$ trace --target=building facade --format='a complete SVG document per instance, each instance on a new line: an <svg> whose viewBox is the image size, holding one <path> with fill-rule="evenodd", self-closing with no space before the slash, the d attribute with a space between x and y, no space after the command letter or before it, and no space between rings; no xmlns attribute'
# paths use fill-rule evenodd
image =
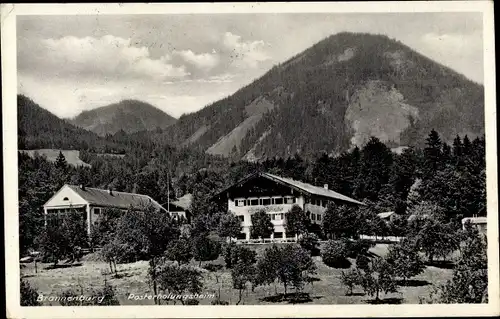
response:
<svg viewBox="0 0 500 319"><path fill-rule="evenodd" d="M60 214L75 213L80 213L85 222L88 234L90 237L92 226L100 217L105 209L116 209L125 212L130 208L139 209L151 205L157 209L169 213L166 209L149 196L145 195L93 188L71 185L66 184L43 205L45 221L45 226L53 218L57 218Z"/></svg>
<svg viewBox="0 0 500 319"><path fill-rule="evenodd" d="M269 215L274 226L274 232L269 239L286 239L286 214L295 204L308 213L312 223L321 224L324 218L324 214L329 203L353 205L365 205L360 202L329 189L327 185L320 187L267 173L259 172L246 177L216 195L217 200L227 201L227 209L238 217L242 224L242 233L238 239L250 240L252 227L251 215L263 209Z"/></svg>

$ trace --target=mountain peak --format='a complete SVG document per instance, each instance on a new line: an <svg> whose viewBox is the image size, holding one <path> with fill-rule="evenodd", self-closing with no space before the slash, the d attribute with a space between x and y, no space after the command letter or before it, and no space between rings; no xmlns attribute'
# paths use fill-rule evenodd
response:
<svg viewBox="0 0 500 319"><path fill-rule="evenodd" d="M370 136L375 136L394 147L422 144L430 129L437 129L444 140L450 140L458 134L480 135L484 133L484 90L482 86L467 79L462 75L416 52L402 43L383 35L342 32L328 37L284 62L275 66L260 78L233 94L195 113L184 116L165 132L174 144L195 147L213 154L239 158L255 159L277 156L291 156L297 152L308 157L319 152L338 153L355 146L362 146ZM248 113L257 106L263 112Z"/></svg>
<svg viewBox="0 0 500 319"><path fill-rule="evenodd" d="M98 108L83 112L70 121L74 124L80 127L94 132L102 136L109 134L113 134L121 130L130 133L146 130L153 130L157 128L165 128L175 123L176 119L152 105L146 102L131 99L127 99L119 102L104 106Z"/></svg>

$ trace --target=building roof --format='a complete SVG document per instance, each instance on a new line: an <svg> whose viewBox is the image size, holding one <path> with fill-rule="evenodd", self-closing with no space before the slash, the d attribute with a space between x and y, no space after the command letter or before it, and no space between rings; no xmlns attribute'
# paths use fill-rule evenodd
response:
<svg viewBox="0 0 500 319"><path fill-rule="evenodd" d="M113 190L110 195L109 190L86 187L83 189L79 186L67 184L67 186L92 205L112 207L127 209L131 207L138 208L151 204L158 209L165 210L160 204L150 197L146 195L115 191Z"/></svg>
<svg viewBox="0 0 500 319"><path fill-rule="evenodd" d="M394 214L396 212L392 211L388 211L390 212L384 212L376 214L381 218L383 219L388 218Z"/></svg>
<svg viewBox="0 0 500 319"><path fill-rule="evenodd" d="M224 193L234 186L242 183L252 179L259 176L263 177L283 185L285 185L310 195L315 195L352 203L360 205L365 205L365 204L349 197L341 194L329 189L322 187L315 186L307 183L302 182L287 178L282 177L268 173L263 172L259 172L250 175L229 187L225 189L218 194Z"/></svg>
<svg viewBox="0 0 500 319"><path fill-rule="evenodd" d="M190 209L192 200L192 194L185 194L185 195L179 198L178 199L178 200L172 202L171 204L175 205L182 208L186 210Z"/></svg>

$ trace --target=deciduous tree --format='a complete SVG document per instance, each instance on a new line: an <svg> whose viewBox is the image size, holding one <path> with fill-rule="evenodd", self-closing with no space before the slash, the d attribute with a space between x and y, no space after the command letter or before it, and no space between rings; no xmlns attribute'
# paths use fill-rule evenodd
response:
<svg viewBox="0 0 500 319"><path fill-rule="evenodd" d="M274 226L271 221L270 215L263 210L259 210L259 211L251 215L252 225L250 229L252 237L255 238L269 238L271 234L272 234L274 230Z"/></svg>

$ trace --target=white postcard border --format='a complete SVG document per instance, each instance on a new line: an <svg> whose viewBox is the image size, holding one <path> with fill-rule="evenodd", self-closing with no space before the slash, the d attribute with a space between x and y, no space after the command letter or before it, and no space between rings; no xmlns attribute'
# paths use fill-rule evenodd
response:
<svg viewBox="0 0 500 319"><path fill-rule="evenodd" d="M499 314L499 299L498 212L496 145L496 113L494 27L493 1L440 1L434 2L414 1L409 2L266 3L166 4L24 4L15 5L2 4L1 10L3 131L5 243L6 257L6 301L8 318L108 318L131 317L151 318L160 317L191 317L195 318L220 317L317 317L438 316L474 316ZM19 255L17 210L18 208L17 133L16 15L133 14L266 13L298 12L302 13L313 12L399 13L404 12L482 12L484 27L483 32L484 54L485 119L487 166L488 247L489 304L429 305L296 305L291 306L277 305L253 306L124 306L90 307L21 307L19 289Z"/></svg>

